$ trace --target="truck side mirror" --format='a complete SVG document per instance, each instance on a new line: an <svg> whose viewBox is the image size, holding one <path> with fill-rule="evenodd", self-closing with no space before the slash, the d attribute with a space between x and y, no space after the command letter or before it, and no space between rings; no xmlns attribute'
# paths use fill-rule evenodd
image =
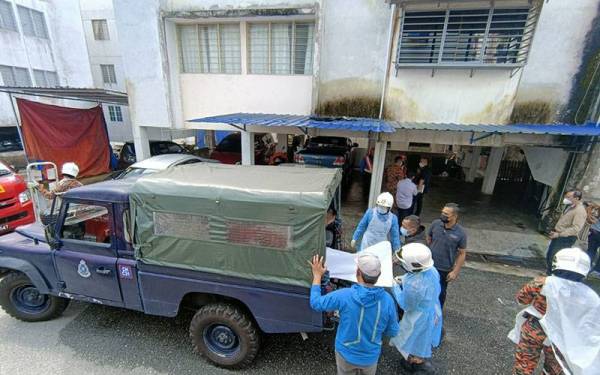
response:
<svg viewBox="0 0 600 375"><path fill-rule="evenodd" d="M353 142L352 147L355 148L359 147L359 144L358 143L354 143Z"/></svg>

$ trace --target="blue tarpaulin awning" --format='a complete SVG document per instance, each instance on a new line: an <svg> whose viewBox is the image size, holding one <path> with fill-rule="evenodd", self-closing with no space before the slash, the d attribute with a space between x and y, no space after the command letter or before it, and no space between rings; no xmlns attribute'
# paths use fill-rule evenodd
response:
<svg viewBox="0 0 600 375"><path fill-rule="evenodd" d="M283 127L313 128L322 129L330 129L363 132L375 132L392 133L395 131L393 122L384 120L365 118L335 117L323 117L299 115L284 115L272 114L250 113L237 113L233 114L206 117L190 120L190 122L221 123L245 127L246 126Z"/></svg>
<svg viewBox="0 0 600 375"><path fill-rule="evenodd" d="M273 127L288 127L309 128L364 132L393 133L398 130L422 130L445 131L497 134L524 134L547 135L585 136L600 136L600 127L594 123L590 123L583 125L561 124L515 124L505 125L483 124L424 123L405 123L378 119L346 117L325 117L298 115L290 115L251 113L235 113L194 119L189 122L215 123L228 124L238 127L254 126Z"/></svg>
<svg viewBox="0 0 600 375"><path fill-rule="evenodd" d="M395 129L414 130L454 131L457 132L470 132L494 134L526 134L549 135L589 136L600 136L600 128L597 124L589 123L583 125L561 124L513 124L505 125L483 124L465 124L443 123L395 123Z"/></svg>

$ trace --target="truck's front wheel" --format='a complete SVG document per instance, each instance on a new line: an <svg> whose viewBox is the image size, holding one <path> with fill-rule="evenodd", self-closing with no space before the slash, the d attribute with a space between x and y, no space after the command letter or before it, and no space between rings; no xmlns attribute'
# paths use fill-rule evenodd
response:
<svg viewBox="0 0 600 375"><path fill-rule="evenodd" d="M60 316L69 304L69 300L45 294L41 294L38 289L34 286L27 276L21 273L15 272L11 272L0 280L0 305L7 314L22 321L33 322L50 320Z"/></svg>
<svg viewBox="0 0 600 375"><path fill-rule="evenodd" d="M190 334L195 350L212 362L220 366L228 368L242 368L248 366L254 359L259 349L259 333L253 322L244 311L233 305L225 303L216 303L202 307L193 318L190 325Z"/></svg>

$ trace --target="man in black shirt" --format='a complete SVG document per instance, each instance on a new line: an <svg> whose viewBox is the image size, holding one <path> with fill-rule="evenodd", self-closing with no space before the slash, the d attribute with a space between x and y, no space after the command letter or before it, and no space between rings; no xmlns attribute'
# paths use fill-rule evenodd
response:
<svg viewBox="0 0 600 375"><path fill-rule="evenodd" d="M446 297L446 291L448 284L456 280L466 259L467 235L463 227L457 223L458 219L459 207L456 203L447 203L443 209L440 218L433 221L428 231L427 241L432 253L434 264L440 275L441 292L440 295L440 302L443 308Z"/></svg>

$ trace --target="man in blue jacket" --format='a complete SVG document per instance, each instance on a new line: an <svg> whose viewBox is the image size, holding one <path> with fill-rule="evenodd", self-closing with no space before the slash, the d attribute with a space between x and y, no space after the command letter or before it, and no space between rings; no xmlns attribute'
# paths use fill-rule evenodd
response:
<svg viewBox="0 0 600 375"><path fill-rule="evenodd" d="M313 309L321 312L339 310L340 320L336 335L335 344L337 371L337 375L375 375L380 354L383 336L390 337L397 336L399 329L396 307L392 298L383 288L374 286L381 273L381 264L378 258L370 253L357 256L357 277L358 283L349 288L344 288L321 296L321 279L326 270L323 264L323 257L314 256L311 263L313 278L310 297L310 304Z"/></svg>

